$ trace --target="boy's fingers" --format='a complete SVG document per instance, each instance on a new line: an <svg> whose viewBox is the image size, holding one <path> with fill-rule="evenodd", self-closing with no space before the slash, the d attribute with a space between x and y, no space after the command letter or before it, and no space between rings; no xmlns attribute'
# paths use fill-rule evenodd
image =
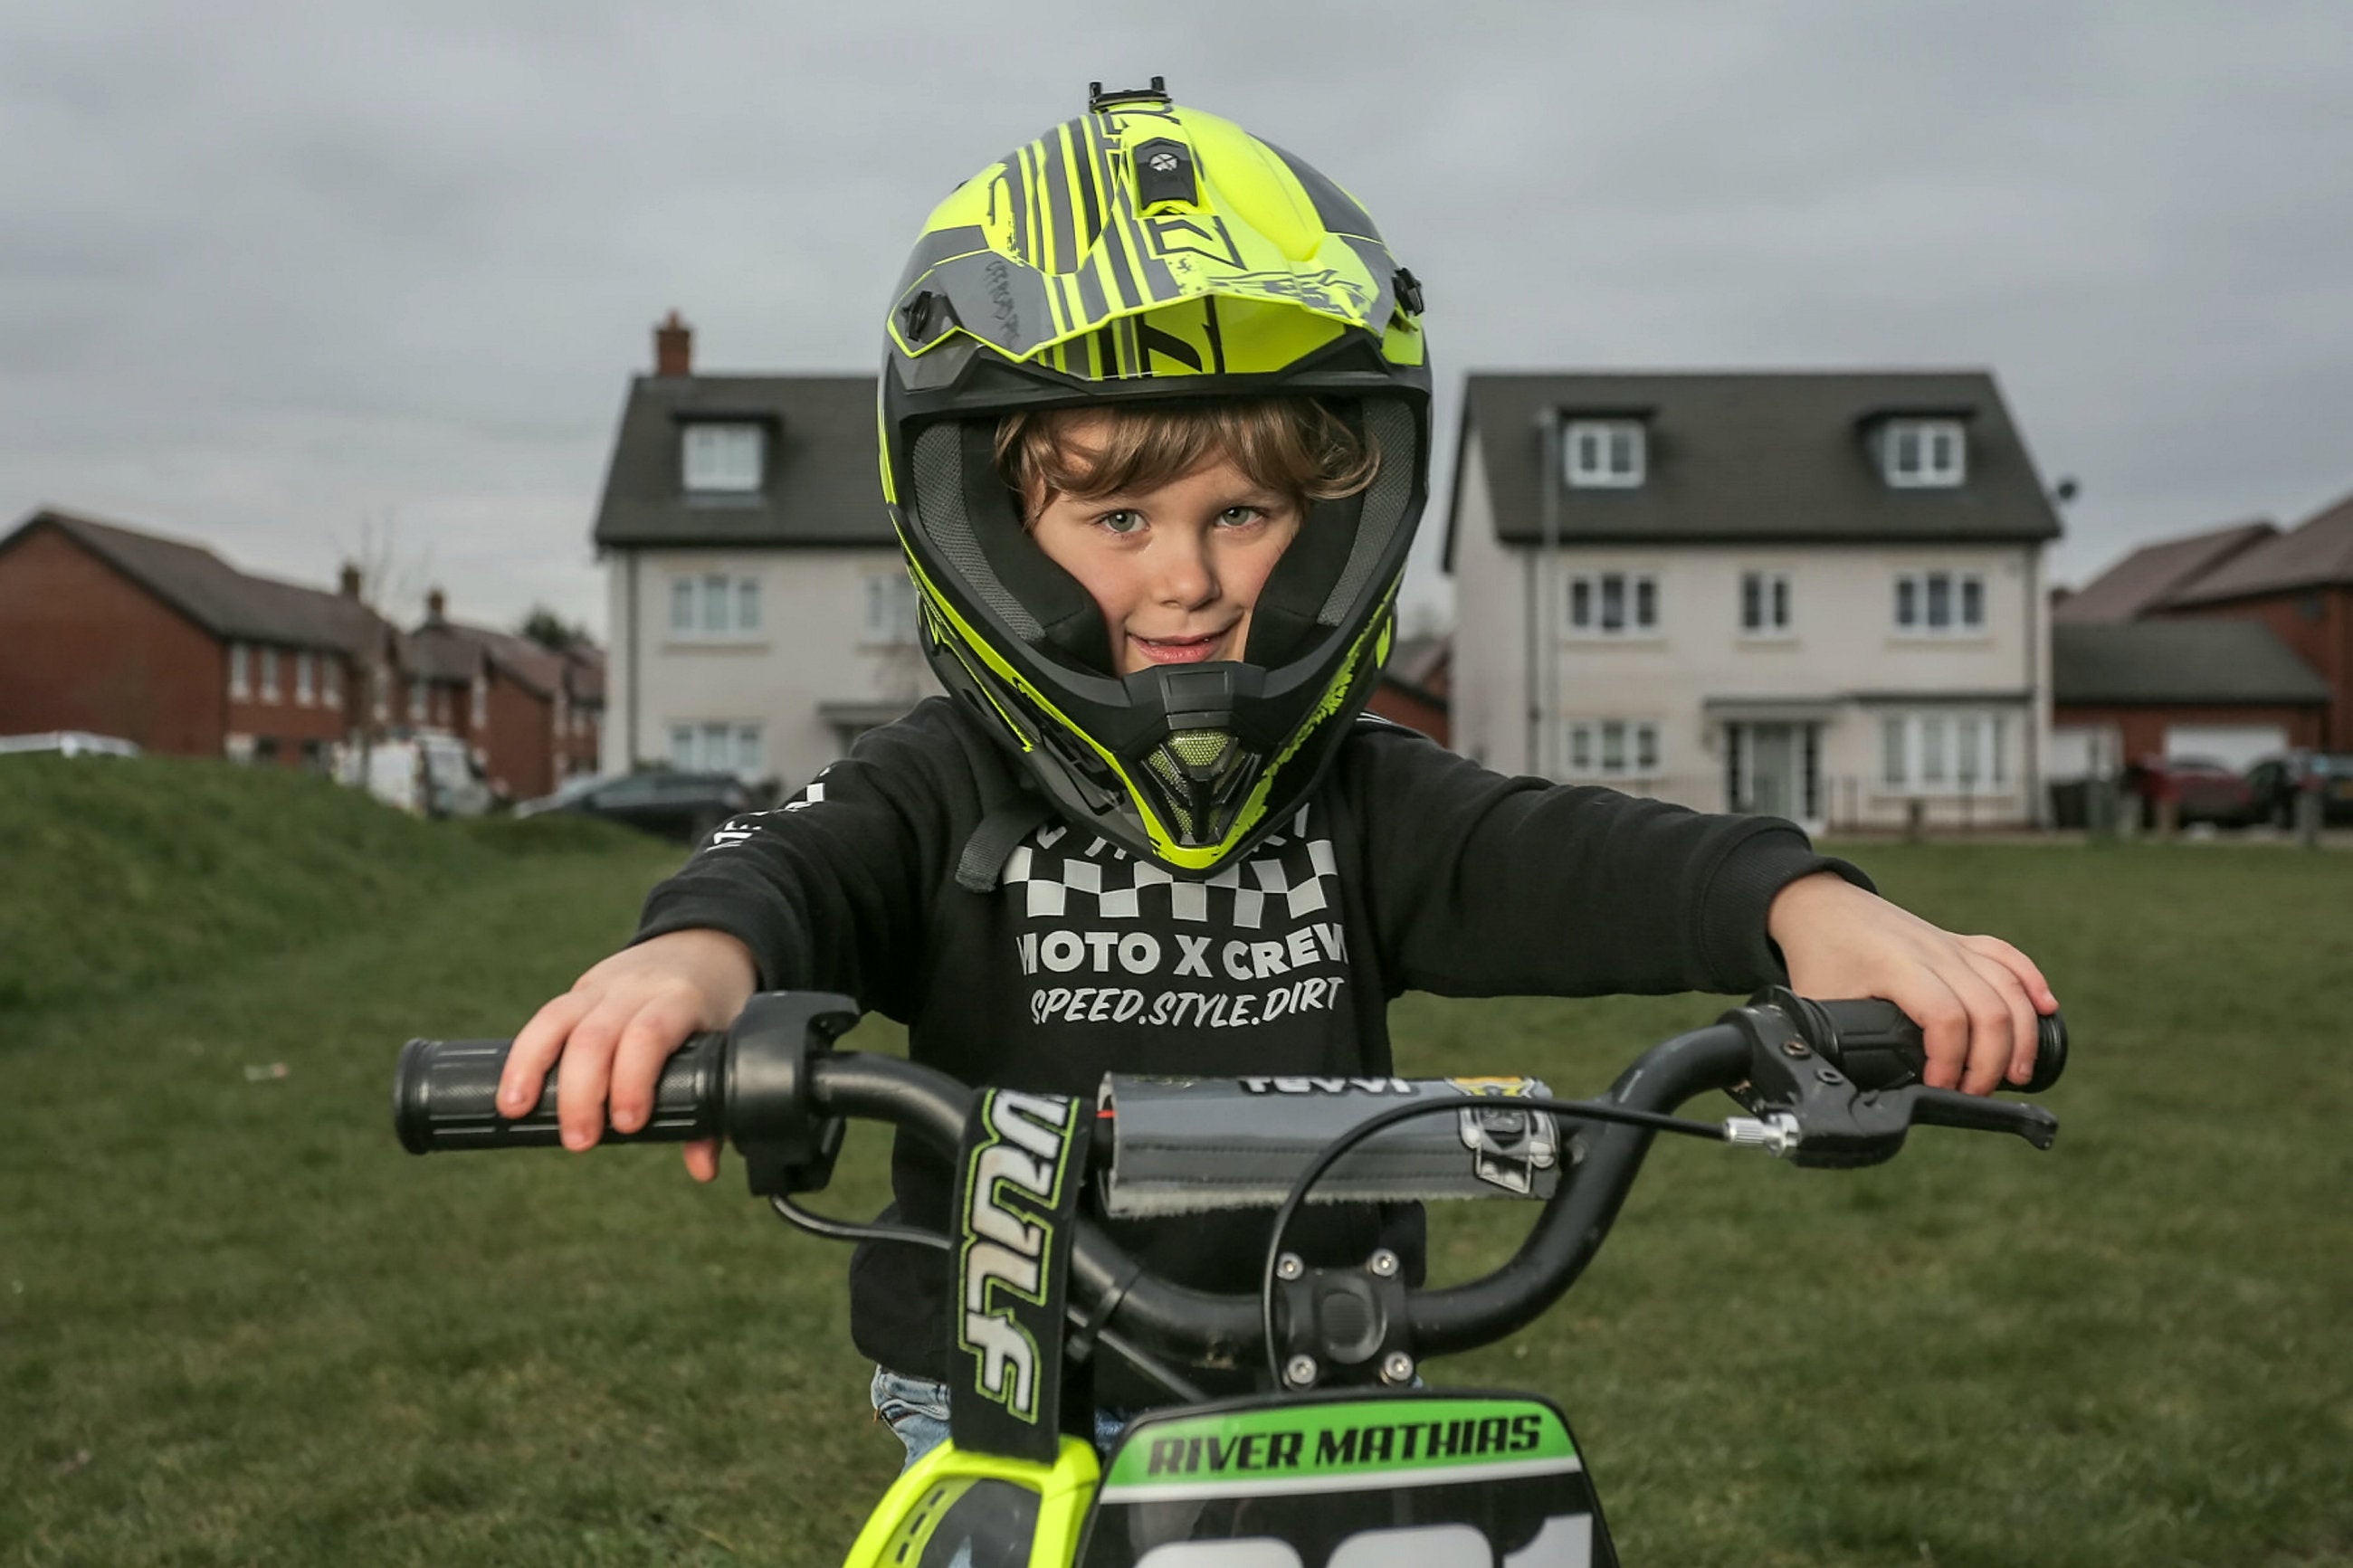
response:
<svg viewBox="0 0 2353 1568"><path fill-rule="evenodd" d="M2004 1003L2010 1016L2010 1044L2006 1079L2012 1084L2025 1083L2031 1076L2038 1047L2037 1014L2025 982L2015 972L1993 958L1973 952L1970 956L1982 979Z"/></svg>
<svg viewBox="0 0 2353 1568"><path fill-rule="evenodd" d="M2057 1000L2045 976L2031 958L2008 942L1988 935L1961 938L1962 944L1978 955L1994 961L2013 974L2024 988L2030 1004L2038 1015L2057 1010Z"/></svg>
<svg viewBox="0 0 2353 1568"><path fill-rule="evenodd" d="M631 1009L607 1002L595 1008L572 1030L558 1086L558 1117L564 1146L575 1152L592 1148L600 1139L606 1124L607 1104L613 1058Z"/></svg>
<svg viewBox="0 0 2353 1568"><path fill-rule="evenodd" d="M590 1001L575 991L555 998L543 1005L513 1039L501 1077L496 1103L501 1113L511 1119L526 1114L537 1101L546 1072L563 1053L569 1034L591 1005Z"/></svg>
<svg viewBox="0 0 2353 1568"><path fill-rule="evenodd" d="M1983 1095L2000 1084L2014 1047L2014 1024L2010 1008L1997 987L1973 971L1949 977L1968 1015L1968 1042L1966 1066L1958 1086L1966 1093Z"/></svg>
<svg viewBox="0 0 2353 1568"><path fill-rule="evenodd" d="M1969 1054L1970 1020L1968 1011L1949 983L1931 971L1925 979L1923 990L1912 996L1891 998L1921 1026L1927 1060L1923 1081L1935 1088L1954 1088L1959 1082Z"/></svg>
<svg viewBox="0 0 2353 1568"><path fill-rule="evenodd" d="M691 1031L695 1016L691 1004L665 994L641 1005L621 1032L612 1063L609 1100L610 1124L618 1131L636 1132L649 1120L661 1068Z"/></svg>
<svg viewBox="0 0 2353 1568"><path fill-rule="evenodd" d="M684 1161L688 1173L698 1182L708 1183L716 1178L719 1167L721 1145L717 1139L691 1141L683 1145Z"/></svg>

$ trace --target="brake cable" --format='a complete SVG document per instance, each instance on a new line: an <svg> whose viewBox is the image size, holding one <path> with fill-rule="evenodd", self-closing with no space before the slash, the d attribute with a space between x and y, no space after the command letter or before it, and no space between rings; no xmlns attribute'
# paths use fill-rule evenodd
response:
<svg viewBox="0 0 2353 1568"><path fill-rule="evenodd" d="M1275 1328L1274 1299L1285 1231L1314 1184L1356 1144L1389 1127L1421 1115L1474 1110L1543 1111L1578 1121L1612 1122L1718 1142L1731 1142L1725 1124L1596 1101L1576 1101L1542 1098L1469 1096L1458 1100L1420 1101L1392 1109L1361 1121L1327 1143L1295 1181L1275 1215L1262 1273L1261 1294L1261 1322L1270 1373L1279 1388L1284 1385L1282 1352ZM1571 1176L1565 1170L1562 1180L1564 1194Z"/></svg>

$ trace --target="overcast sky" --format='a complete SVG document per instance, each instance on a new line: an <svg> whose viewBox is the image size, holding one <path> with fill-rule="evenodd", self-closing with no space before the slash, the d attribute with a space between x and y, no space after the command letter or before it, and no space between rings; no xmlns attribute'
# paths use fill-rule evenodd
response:
<svg viewBox="0 0 2353 1568"><path fill-rule="evenodd" d="M2353 5L2316 5L1409 4L1194 0L1161 11L1063 4L363 4L0 0L0 528L45 501L205 542L244 568L326 584L341 554L387 537L410 588L444 581L461 617L511 623L536 600L602 630L603 587L587 537L628 376L649 366L650 325L674 305L696 326L701 369L869 370L884 297L924 212L958 181L1082 105L1086 83L1166 76L1180 100L1235 119L1350 185L1426 287L1448 439L1461 373L1480 368L1991 367L2046 478L2081 480L2054 575L2079 582L2137 542L2260 513L2291 523L2353 489ZM1424 565L1417 602L1446 598Z"/></svg>

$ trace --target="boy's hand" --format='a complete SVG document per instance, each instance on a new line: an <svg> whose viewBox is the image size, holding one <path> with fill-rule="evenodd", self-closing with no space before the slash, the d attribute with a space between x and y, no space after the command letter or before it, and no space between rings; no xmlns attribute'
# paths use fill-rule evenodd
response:
<svg viewBox="0 0 2353 1568"><path fill-rule="evenodd" d="M1768 910L1768 933L1784 955L1794 992L1823 999L1876 997L1893 1002L1922 1026L1926 1040L1926 1083L1983 1095L2008 1080L2022 1084L2031 1076L2037 1047L2037 1015L2057 1011L2058 1002L2037 966L2011 944L1991 936L1956 936L1826 871L1792 881L1777 894Z"/></svg>
<svg viewBox="0 0 2353 1568"><path fill-rule="evenodd" d="M691 1034L730 1025L754 991L757 973L750 952L739 939L712 930L688 930L659 936L614 954L586 971L568 992L544 1005L514 1039L501 1080L497 1106L508 1117L522 1115L537 1101L545 1075L561 1058L557 1111L564 1144L577 1152L596 1143L608 1119L618 1131L635 1131L649 1121L661 1067ZM703 1139L684 1145L686 1168L699 1181L712 1181L718 1172L719 1141Z"/></svg>

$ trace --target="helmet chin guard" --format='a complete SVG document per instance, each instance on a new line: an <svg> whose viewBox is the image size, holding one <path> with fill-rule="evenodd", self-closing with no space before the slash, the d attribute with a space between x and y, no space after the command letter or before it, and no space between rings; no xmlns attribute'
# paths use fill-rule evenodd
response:
<svg viewBox="0 0 2353 1568"><path fill-rule="evenodd" d="M1363 209L1314 170L1227 122L1150 94L1109 98L967 182L934 216L910 262L888 324L881 411L885 490L923 608L925 652L942 682L998 731L1065 817L1176 875L1210 876L1287 822L1330 763L1389 650L1396 594L1426 492L1430 385L1419 326L1419 286L1394 262ZM1359 494L1312 504L1253 605L1244 659L1116 673L1102 609L1030 537L994 461L997 421L1017 410L1266 397L1317 398L1379 455L1373 479Z"/></svg>

